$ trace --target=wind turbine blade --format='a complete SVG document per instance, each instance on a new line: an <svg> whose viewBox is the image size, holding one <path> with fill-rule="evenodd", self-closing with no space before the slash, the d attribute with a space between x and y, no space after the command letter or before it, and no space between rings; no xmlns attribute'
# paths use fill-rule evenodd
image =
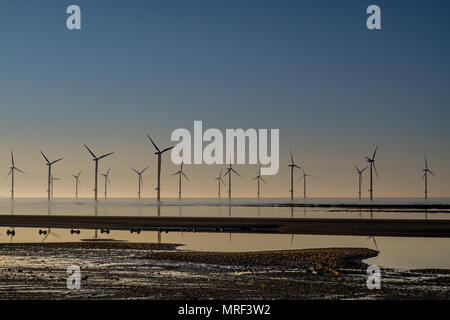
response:
<svg viewBox="0 0 450 320"><path fill-rule="evenodd" d="M15 168L16 170L24 174L27 174L25 172L18 168Z"/></svg>
<svg viewBox="0 0 450 320"><path fill-rule="evenodd" d="M7 175L5 177L11 176L9 175L12 173L13 169L11 169Z"/></svg>
<svg viewBox="0 0 450 320"><path fill-rule="evenodd" d="M82 171L80 170L77 176L78 177L81 175Z"/></svg>
<svg viewBox="0 0 450 320"><path fill-rule="evenodd" d="M367 169L368 169L367 165L365 168L361 170L361 174L362 173Z"/></svg>
<svg viewBox="0 0 450 320"><path fill-rule="evenodd" d="M268 183L261 177L260 178L264 183Z"/></svg>
<svg viewBox="0 0 450 320"><path fill-rule="evenodd" d="M115 153L114 152L110 152L110 153L105 154L99 157L98 160L99 160L106 157L111 155Z"/></svg>
<svg viewBox="0 0 450 320"><path fill-rule="evenodd" d="M428 172L434 176L436 175L432 172L432 171L428 169Z"/></svg>
<svg viewBox="0 0 450 320"><path fill-rule="evenodd" d="M11 155L12 167L16 166L15 165L14 162L13 151L11 151Z"/></svg>
<svg viewBox="0 0 450 320"><path fill-rule="evenodd" d="M52 164L56 163L64 159L65 158L60 158L56 160L50 163Z"/></svg>
<svg viewBox="0 0 450 320"><path fill-rule="evenodd" d="M232 168L230 169L235 173L240 177L242 176L236 171Z"/></svg>
<svg viewBox="0 0 450 320"><path fill-rule="evenodd" d="M219 177L223 177L222 176L223 169L221 169L219 176Z"/></svg>
<svg viewBox="0 0 450 320"><path fill-rule="evenodd" d="M148 134L147 135L147 136L150 140L154 147L159 153L160 151L160 150Z"/></svg>
<svg viewBox="0 0 450 320"><path fill-rule="evenodd" d="M354 168L359 172L361 172L361 170L354 164L353 163Z"/></svg>
<svg viewBox="0 0 450 320"><path fill-rule="evenodd" d="M425 156L425 169L428 169L427 160L426 154Z"/></svg>
<svg viewBox="0 0 450 320"><path fill-rule="evenodd" d="M176 172L171 175L174 176L180 173L179 172L179 171Z"/></svg>
<svg viewBox="0 0 450 320"><path fill-rule="evenodd" d="M290 149L291 165L292 164L294 164L293 153L292 155L292 150Z"/></svg>
<svg viewBox="0 0 450 320"><path fill-rule="evenodd" d="M180 172L181 171L183 171L183 167L184 163L182 161L181 166Z"/></svg>
<svg viewBox="0 0 450 320"><path fill-rule="evenodd" d="M220 181L224 184L222 185L226 185L223 179L221 178Z"/></svg>
<svg viewBox="0 0 450 320"><path fill-rule="evenodd" d="M379 180L379 176L376 168L375 162L373 162L373 166L377 177Z"/></svg>
<svg viewBox="0 0 450 320"><path fill-rule="evenodd" d="M224 177L228 174L229 174L230 171L228 169L225 174L222 176Z"/></svg>
<svg viewBox="0 0 450 320"><path fill-rule="evenodd" d="M149 166L148 166L144 168L141 172L141 174L149 168Z"/></svg>
<svg viewBox="0 0 450 320"><path fill-rule="evenodd" d="M377 145L373 154L372 159L375 159L376 153L377 153L378 145Z"/></svg>
<svg viewBox="0 0 450 320"><path fill-rule="evenodd" d="M294 168L295 167L299 169L304 170L299 166L294 164Z"/></svg>
<svg viewBox="0 0 450 320"><path fill-rule="evenodd" d="M186 176L184 172L181 172L182 175L186 178L188 182L190 182L189 178Z"/></svg>
<svg viewBox="0 0 450 320"><path fill-rule="evenodd" d="M165 148L161 153L163 153L170 150L174 148L176 146L172 146L172 147Z"/></svg>
<svg viewBox="0 0 450 320"><path fill-rule="evenodd" d="M86 144L84 144L85 147L92 156L92 157L96 159L97 158L95 154L88 148Z"/></svg>
<svg viewBox="0 0 450 320"><path fill-rule="evenodd" d="M253 181L259 178L259 176L257 176L253 178L252 181Z"/></svg>
<svg viewBox="0 0 450 320"><path fill-rule="evenodd" d="M47 163L51 163L50 162L48 159L42 151L40 151L40 152L44 158Z"/></svg>
<svg viewBox="0 0 450 320"><path fill-rule="evenodd" d="M106 174L108 176L110 172L111 168L109 168Z"/></svg>
<svg viewBox="0 0 450 320"><path fill-rule="evenodd" d="M137 169L132 168L131 169L139 175L141 174L136 170Z"/></svg>

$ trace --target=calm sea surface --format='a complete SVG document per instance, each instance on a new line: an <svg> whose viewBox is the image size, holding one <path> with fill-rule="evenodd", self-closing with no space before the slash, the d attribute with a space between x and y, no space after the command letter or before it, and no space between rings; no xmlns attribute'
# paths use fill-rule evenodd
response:
<svg viewBox="0 0 450 320"><path fill-rule="evenodd" d="M340 236L260 234L195 233L175 232L159 234L155 232L142 232L138 234L131 234L126 231L113 231L109 234L102 234L93 230L81 230L81 235L71 235L68 229L52 229L48 235L39 235L39 228L15 228L16 234L13 238L6 235L7 227L0 227L0 242L55 242L78 241L89 239L111 239L138 242L154 242L158 241L182 244L184 250L219 251L250 251L331 247L369 247L380 251L379 256L366 261L386 267L405 268L450 268L450 238L420 238ZM232 201L212 199L189 199L180 201L176 199L166 199L162 201L159 210L156 202L152 199L115 199L99 200L96 205L92 199L55 199L49 202L45 199L17 199L12 202L10 199L0 199L0 215L87 215L110 216L157 216L159 211L159 216L206 217L241 217L320 218L349 218L372 219L388 218L395 219L450 219L450 210L437 209L419 210L411 208L403 210L381 209L362 209L333 207L325 208L303 207L276 207L272 204L291 203L285 199L237 199ZM450 204L450 199L433 199L426 202L420 199L391 199L377 199L374 204ZM352 199L312 199L307 201L295 200L300 204L354 204L359 203L370 204L367 200L360 201Z"/></svg>

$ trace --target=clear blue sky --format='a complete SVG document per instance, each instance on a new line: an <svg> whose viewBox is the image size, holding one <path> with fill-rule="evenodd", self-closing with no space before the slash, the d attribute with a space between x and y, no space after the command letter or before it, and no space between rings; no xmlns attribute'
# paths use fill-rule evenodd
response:
<svg viewBox="0 0 450 320"><path fill-rule="evenodd" d="M381 144L379 166L382 177L378 183L379 195L422 196L420 169L426 152L439 175L435 180L434 195L449 195L450 81L450 1L234 1L136 1L48 1L5 0L0 3L0 136L1 163L7 173L9 149L14 148L23 166L31 174L21 180L29 195L45 195L45 169L39 157L39 149L68 158L60 168L62 196L71 193L70 173L81 167L91 174L91 164L81 145L88 142L100 152L117 151L111 163L116 169L116 179L125 186L116 189L116 196L135 194L125 187L135 178L126 170L130 166L156 166L145 136L147 132L157 137L162 145L167 145L173 128L191 128L194 120L204 120L204 127L231 128L279 128L282 154L280 174L266 190L271 195L288 195L286 154L291 145L299 162L318 176L310 188L314 196L355 195L352 163L363 164L362 156L369 154L377 143ZM69 4L78 4L82 11L82 31L70 31L65 28L66 9ZM382 31L370 31L365 28L366 9L369 4L378 4L382 11ZM215 175L219 167L203 169L190 167L192 175L205 175L189 196L209 196L207 175ZM243 182L235 187L244 195L254 195L253 185ZM149 177L148 196L153 195L154 170ZM255 167L241 167L248 177L253 175ZM0 192L7 195L9 185L5 179ZM175 185L170 176L165 178L168 188ZM168 171L175 170L168 164Z"/></svg>

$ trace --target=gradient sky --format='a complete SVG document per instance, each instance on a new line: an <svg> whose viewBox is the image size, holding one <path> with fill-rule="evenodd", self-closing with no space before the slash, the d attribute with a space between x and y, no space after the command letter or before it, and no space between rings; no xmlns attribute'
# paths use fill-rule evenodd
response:
<svg viewBox="0 0 450 320"><path fill-rule="evenodd" d="M203 120L204 128L280 128L280 174L267 178L268 184L263 186L263 196L289 196L288 150L291 145L297 162L314 175L309 184L310 195L316 197L354 197L357 191L357 179L352 164L364 165L363 156L372 152L376 144L381 144L376 163L381 177L375 184L375 196L421 197L423 193L422 167L424 154L428 153L430 165L438 176L430 178L430 196L447 197L450 193L450 107L450 26L448 1L259 1L253 0L203 1L136 1L79 1L47 0L39 1L8 0L0 2L0 169L6 175L8 171L10 150L14 148L17 166L28 173L17 177L16 196L46 196L46 168L38 150L43 150L50 158L65 157L63 162L55 166L54 175L62 179L55 187L55 196L69 196L73 194L72 172L83 169L81 196L92 196L93 163L81 144L86 143L97 153L116 152L102 163L101 172L111 165L111 196L136 196L137 178L129 168L150 166L150 172L144 176L144 197L154 197L156 159L151 145L145 135L150 132L162 147L169 145L171 132L178 127L192 129L194 120ZM185 195L191 197L215 197L217 185L211 180L220 170L220 166L186 166L186 173L193 181L184 188ZM257 174L257 166L235 166L244 177L234 181L235 196L251 197L256 195L256 185L249 180ZM177 196L177 179L169 175L177 170L167 155L163 168L162 196ZM365 25L367 5L378 4L382 11L382 31L368 31ZM82 9L82 31L69 31L66 27L66 7L77 3ZM11 182L5 178L0 184L0 195L8 196ZM297 181L296 195L302 191Z"/></svg>

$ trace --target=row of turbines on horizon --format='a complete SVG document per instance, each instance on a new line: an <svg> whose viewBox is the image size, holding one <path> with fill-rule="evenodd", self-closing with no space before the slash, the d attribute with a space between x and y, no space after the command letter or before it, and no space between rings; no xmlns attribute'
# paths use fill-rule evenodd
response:
<svg viewBox="0 0 450 320"><path fill-rule="evenodd" d="M373 201L373 172L379 178L375 163L375 157L377 153L378 147L377 145L372 156L365 156L368 166L361 169L357 166L353 165L356 170L358 177L358 198L362 200L363 173L369 168L369 198ZM299 180L303 180L303 198L307 199L307 177L314 177L309 174L301 167L295 163L292 151L290 151L290 156L291 162L288 166L290 169L290 196L293 201L294 197L294 173L295 169L302 170L302 174ZM232 199L232 175L235 174L240 177L243 177L232 167L231 162L223 175L223 168L218 176L212 179L217 181L218 185L218 198L221 199L221 184L226 185L223 179L228 175L228 198ZM157 200L160 201L161 191L161 177L162 155L166 152L174 148L174 146L169 147L162 150L156 145L149 135L147 135L155 149L155 154L157 157ZM52 166L56 163L63 160L63 157L52 161L41 151L41 154L45 161L48 168L48 182L47 193L49 201L53 196L54 182L60 179L52 175ZM95 171L94 176L94 199L98 200L98 177L99 161L113 154L112 152L98 156L86 145L84 145L86 149L93 159ZM25 172L15 166L14 156L11 150L11 166L7 177L11 175L11 198L14 199L14 194L15 170L25 175ZM178 194L180 200L182 196L182 177L189 182L191 182L183 170L183 162L179 170L172 175L174 176L178 175ZM428 174L435 175L428 167L427 157L425 155L425 168L422 170L425 187L424 194L425 199L428 199ZM134 168L130 168L138 175L138 197L140 200L143 186L143 181L142 174L149 168L148 166L140 171ZM252 180L257 182L257 198L261 198L261 182L267 183L261 175L261 167L256 175ZM107 188L110 183L109 175L111 167L106 172L101 174L104 179L104 197L107 198ZM78 198L78 194L80 183L81 170L76 174L72 175L75 180L75 197Z"/></svg>

